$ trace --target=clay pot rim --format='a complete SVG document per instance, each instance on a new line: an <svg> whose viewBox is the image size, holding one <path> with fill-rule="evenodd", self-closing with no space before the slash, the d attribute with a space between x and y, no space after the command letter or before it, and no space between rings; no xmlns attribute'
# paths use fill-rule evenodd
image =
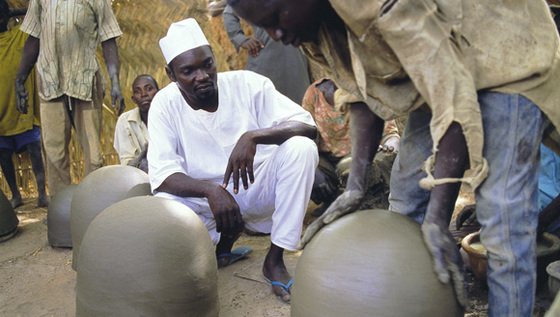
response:
<svg viewBox="0 0 560 317"><path fill-rule="evenodd" d="M480 230L475 232L471 233L464 237L461 241L461 246L467 253L477 257L483 258L487 258L487 251L485 247L484 253L471 247L472 242L480 242ZM536 256L539 257L545 256L556 253L560 250L560 238L552 234L544 232L543 237L546 242L546 248L539 252L536 252Z"/></svg>
<svg viewBox="0 0 560 317"><path fill-rule="evenodd" d="M476 231L476 232L471 233L464 237L461 241L461 246L468 254L479 258L483 258L486 259L487 257L487 252L486 247L483 252L480 251L470 246L474 242L480 242L480 231Z"/></svg>

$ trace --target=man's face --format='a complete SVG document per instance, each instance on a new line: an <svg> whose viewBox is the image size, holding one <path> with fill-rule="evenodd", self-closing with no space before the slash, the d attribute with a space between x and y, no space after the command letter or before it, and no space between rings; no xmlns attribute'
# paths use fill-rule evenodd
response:
<svg viewBox="0 0 560 317"><path fill-rule="evenodd" d="M260 27L264 28L267 32L274 40L281 41L286 45L290 44L297 46L303 42L316 41L319 28L321 21L320 12L326 0L228 0L229 4L239 16Z"/></svg>
<svg viewBox="0 0 560 317"><path fill-rule="evenodd" d="M183 53L174 58L167 69L168 74L171 80L176 82L183 96L190 106L196 109L204 109L208 110L215 109L218 100L217 73L213 54L210 46L202 46L190 50Z"/></svg>
<svg viewBox="0 0 560 317"><path fill-rule="evenodd" d="M138 77L134 82L132 86L133 92L132 99L139 108L141 112L148 112L151 102L158 90L155 83L151 78L145 77Z"/></svg>

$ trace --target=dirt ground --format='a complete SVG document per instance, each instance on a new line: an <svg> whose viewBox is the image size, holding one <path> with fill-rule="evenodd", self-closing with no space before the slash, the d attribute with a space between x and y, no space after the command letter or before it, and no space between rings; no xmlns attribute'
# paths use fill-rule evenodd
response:
<svg viewBox="0 0 560 317"><path fill-rule="evenodd" d="M72 250L49 247L47 240L46 208L34 208L35 200L26 200L25 206L18 208L17 212L20 222L18 234L12 239L0 244L0 309L0 316L16 317L21 316L51 316L62 317L75 315L75 288L76 272L71 269ZM290 306L283 303L272 295L271 289L263 279L261 272L261 264L269 245L269 240L267 236L256 237L243 235L238 244L251 246L254 250L249 258L218 271L220 307L220 315L227 317L286 317L290 315ZM487 289L468 272L467 277L467 285L469 293L469 307L465 316L470 317L486 316L487 305L486 301ZM551 302L545 291L538 294L534 316L543 316ZM300 252L290 252L285 255L287 267L293 274ZM470 202L469 195L459 198L458 209ZM306 219L307 223L312 219Z"/></svg>

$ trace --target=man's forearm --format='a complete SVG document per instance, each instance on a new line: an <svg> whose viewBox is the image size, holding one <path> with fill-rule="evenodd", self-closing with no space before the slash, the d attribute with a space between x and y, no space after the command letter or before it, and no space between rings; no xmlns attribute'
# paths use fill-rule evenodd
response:
<svg viewBox="0 0 560 317"><path fill-rule="evenodd" d="M286 121L274 127L250 131L246 132L249 134L256 144L281 144L285 141L294 136L304 136L313 139L315 139L317 132L316 127L297 121Z"/></svg>
<svg viewBox="0 0 560 317"><path fill-rule="evenodd" d="M436 157L434 171L434 176L436 179L443 178L461 178L466 170L468 162L468 152L465 138L460 125L454 121L450 126L440 141ZM444 183L446 184L437 185L432 189L429 202L426 216L426 220L434 222L441 222L447 226L451 218L460 187L461 183Z"/></svg>
<svg viewBox="0 0 560 317"><path fill-rule="evenodd" d="M107 68L108 73L110 77L112 84L119 84L119 70L120 64L118 54L118 49L115 38L112 38L103 42L102 43L102 49L104 58Z"/></svg>
<svg viewBox="0 0 560 317"><path fill-rule="evenodd" d="M16 76L16 82L23 83L25 82L36 62L39 54L40 41L37 37L29 36L24 45L22 57L19 66Z"/></svg>
<svg viewBox="0 0 560 317"><path fill-rule="evenodd" d="M218 184L210 181L204 181L195 179L182 173L174 173L165 179L163 183L156 190L160 192L165 192L181 197L202 197L207 198L213 190L215 190L222 187Z"/></svg>
<svg viewBox="0 0 560 317"><path fill-rule="evenodd" d="M351 104L350 109L350 123L352 146L352 158L351 169L347 184L347 189L365 191L365 182L367 170L372 161L380 142L384 125L384 121L372 112L365 103L360 102Z"/></svg>

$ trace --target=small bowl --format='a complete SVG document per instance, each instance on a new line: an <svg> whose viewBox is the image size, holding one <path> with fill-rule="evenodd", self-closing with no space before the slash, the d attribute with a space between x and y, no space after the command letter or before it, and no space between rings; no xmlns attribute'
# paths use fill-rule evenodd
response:
<svg viewBox="0 0 560 317"><path fill-rule="evenodd" d="M463 238L461 242L461 246L468 256L470 267L474 274L477 279L482 281L486 281L487 261L487 251L480 241L479 231L468 234L468 235Z"/></svg>
<svg viewBox="0 0 560 317"><path fill-rule="evenodd" d="M541 289L547 285L548 276L547 271L547 265L555 261L560 260L560 238L552 234L544 233L541 240L537 242L537 290ZM461 246L467 254L471 268L476 278L481 281L486 282L487 264L487 251L480 241L480 232L478 231L466 236L461 242Z"/></svg>
<svg viewBox="0 0 560 317"><path fill-rule="evenodd" d="M551 263L546 267L546 271L548 275L548 290L551 297L551 298L555 298L556 295L560 289L560 260Z"/></svg>

